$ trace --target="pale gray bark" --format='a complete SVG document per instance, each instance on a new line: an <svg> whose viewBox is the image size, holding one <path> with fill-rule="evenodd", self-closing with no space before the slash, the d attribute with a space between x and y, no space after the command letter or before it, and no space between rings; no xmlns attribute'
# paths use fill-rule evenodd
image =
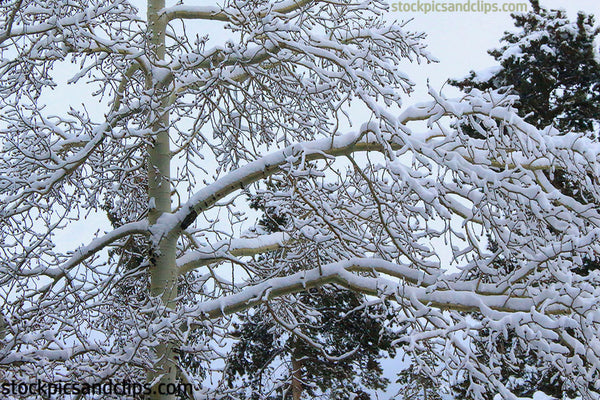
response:
<svg viewBox="0 0 600 400"><path fill-rule="evenodd" d="M151 204L149 211L149 219L150 225L156 224L161 215L171 212L170 158L169 137L169 115L166 109L166 96L160 100L160 106L150 117L152 121L152 129L155 133L153 145L148 147L148 194ZM177 238L176 234L171 234L166 237L162 238L159 243L152 243L150 262L151 295L160 298L167 311L173 310L176 306L177 286L176 246ZM177 367L174 358L173 343L161 343L155 349L158 362L148 373L148 381L155 383L149 399L156 400L175 399L175 395L160 394L157 389L160 384L176 383ZM164 8L165 0L148 0L148 16L150 35L151 53L151 61L159 63L165 60L165 41L166 19L158 15L158 11ZM160 87L148 88L157 94L160 99L164 88ZM150 82L157 81L150 78Z"/></svg>

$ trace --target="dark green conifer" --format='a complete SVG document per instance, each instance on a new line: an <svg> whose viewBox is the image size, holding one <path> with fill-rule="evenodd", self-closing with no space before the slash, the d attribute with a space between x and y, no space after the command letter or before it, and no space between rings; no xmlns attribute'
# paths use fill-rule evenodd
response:
<svg viewBox="0 0 600 400"><path fill-rule="evenodd" d="M389 326L389 318L383 306L364 307L363 295L331 285L318 289L307 290L289 299L294 310L308 309L311 316L297 315L303 337L287 330L279 324L273 311L269 305L261 306L244 316L233 335L238 339L228 359L227 377L230 388L236 388L236 398L253 400L264 399L276 400L299 399L312 399L367 400L371 399L370 391L385 388L389 382L383 375L380 358L395 356L395 350L392 344L392 331ZM265 206L260 196L251 198L252 207L263 211L264 215L259 222L260 228L270 233L280 231L287 224L288 216L278 211ZM322 256L315 255L315 259L299 261L297 265L287 267L300 270L308 265L329 262ZM275 253L262 256L265 261L277 258Z"/></svg>

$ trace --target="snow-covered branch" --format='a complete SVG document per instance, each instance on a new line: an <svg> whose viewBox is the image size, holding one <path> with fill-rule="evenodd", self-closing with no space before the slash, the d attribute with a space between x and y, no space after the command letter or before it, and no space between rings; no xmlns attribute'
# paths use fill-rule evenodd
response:
<svg viewBox="0 0 600 400"><path fill-rule="evenodd" d="M471 97L461 102L452 102L437 97L436 101L407 108L398 118L395 132L381 132L376 124L365 124L360 131L336 136L330 139L323 139L295 144L250 163L233 171L224 178L208 185L196 194L172 216L165 216L165 232L187 228L200 213L209 209L216 203L235 191L241 190L251 184L281 171L281 167L300 159L307 161L343 156L358 152L384 152L389 148L396 150L408 147L414 150L428 155L439 154L442 163L448 162L457 163L456 157L460 157L467 166L481 165L502 169L524 169L532 172L553 169L562 169L568 166L553 164L553 158L557 156L556 152L566 153L574 151L579 161L593 165L599 163L598 156L599 145L576 135L570 141L568 136L541 136L536 129L502 107L496 107L491 103L480 103L470 102ZM516 149L503 157L499 157L488 149L486 143L474 141L474 146L466 146L460 142L454 142L441 131L432 131L421 135L412 133L405 123L416 121L427 121L430 126L444 116L461 117L477 116L495 119L501 123L510 122L518 135L536 144L530 154ZM462 205L449 199L449 205L455 205L454 211L463 214L467 212ZM443 142L444 137L451 140L447 144ZM441 144L434 139L442 139Z"/></svg>
<svg viewBox="0 0 600 400"><path fill-rule="evenodd" d="M221 241L205 246L205 248L189 252L177 259L177 263L180 274L184 274L196 268L221 261L234 259L236 257L251 256L268 252L281 248L289 238L287 234L280 232L249 238L239 238Z"/></svg>
<svg viewBox="0 0 600 400"><path fill-rule="evenodd" d="M527 313L536 303L530 298L484 293L480 291L474 292L468 286L463 290L454 290L450 287L446 288L435 288L435 285L426 285L427 275L407 266L402 266L380 260L362 258L333 263L280 278L276 278L245 288L239 293L204 303L197 307L193 307L189 312L200 318L215 318L236 313L283 296L330 284L335 284L373 296L418 303L423 307L432 307L444 310L479 312L499 318L505 313ZM564 307L552 307L546 312L555 313L564 313L568 310ZM378 273L388 274L401 280L393 281L381 277ZM371 272L375 276L362 276L353 272ZM419 283L420 287L409 284Z"/></svg>
<svg viewBox="0 0 600 400"><path fill-rule="evenodd" d="M169 21L176 19L189 19L214 20L228 22L236 22L244 19L244 16L240 13L238 9L232 8L223 8L212 6L191 6L182 4L165 8L159 13ZM255 13L258 18L263 18L267 15L271 15L284 14L292 12L306 6L315 0L295 0L293 1L285 1L271 4L269 8L263 11L259 10Z"/></svg>

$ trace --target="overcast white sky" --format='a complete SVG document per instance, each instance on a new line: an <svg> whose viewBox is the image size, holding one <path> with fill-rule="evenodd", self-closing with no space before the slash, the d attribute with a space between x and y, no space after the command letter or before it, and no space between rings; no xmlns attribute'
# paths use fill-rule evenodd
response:
<svg viewBox="0 0 600 400"><path fill-rule="evenodd" d="M414 96L415 100L425 100L428 77L433 88L440 89L447 78L454 78L464 76L472 69L479 70L497 64L493 58L486 53L488 49L498 47L499 41L504 31L515 30L510 13L499 12L486 14L461 12L453 13L417 13L392 12L388 14L389 21L413 19L406 28L416 31L425 31L428 35L427 41L431 53L441 61L437 64L421 65L407 65L406 71L417 86ZM600 1L594 0L540 0L540 5L547 8L564 8L572 19L576 18L579 9L600 17ZM436 0L437 2L467 2L464 0ZM451 88L444 88L444 93L450 94L455 93ZM528 2L528 0L511 0L511 2ZM495 0L499 3L507 3L509 0ZM415 2L418 0L404 0L404 2ZM420 0L425 3L430 0Z"/></svg>

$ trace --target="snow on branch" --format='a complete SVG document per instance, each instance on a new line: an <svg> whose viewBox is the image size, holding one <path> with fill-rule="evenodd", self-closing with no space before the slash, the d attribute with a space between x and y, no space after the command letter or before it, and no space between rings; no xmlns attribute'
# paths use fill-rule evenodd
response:
<svg viewBox="0 0 600 400"><path fill-rule="evenodd" d="M189 252L177 259L177 263L179 270L179 274L184 274L199 267L225 260L230 260L236 257L250 256L275 250L282 247L289 239L289 235L282 232L275 233L249 238L240 238L220 241L206 246L202 249Z"/></svg>
<svg viewBox="0 0 600 400"><path fill-rule="evenodd" d="M195 19L214 20L228 22L234 22L244 19L243 15L239 13L239 10L234 8L221 8L213 6L191 6L182 4L165 8L158 13L164 17L169 21L176 19ZM263 11L256 12L257 18L262 18L269 14L284 14L292 12L301 8L316 0L293 0L274 3L270 5L271 9Z"/></svg>
<svg viewBox="0 0 600 400"><path fill-rule="evenodd" d="M593 168L599 163L598 156L599 145L583 137L572 135L574 139L569 139L569 135L557 137L541 135L537 129L509 111L503 106L497 106L492 103L481 102L478 98L468 97L457 103L437 97L435 101L407 108L398 118L395 131L383 131L375 124L364 124L360 131L335 136L331 139L323 139L295 144L250 163L233 171L223 178L207 186L197 193L172 216L165 216L161 228L166 232L188 228L199 214L211 208L215 203L236 191L243 189L251 184L281 171L281 167L293 160L302 159L308 161L344 156L357 152L385 152L388 145L392 149L401 149L407 146L416 151L439 159L441 164L457 162L456 157L463 158L465 169L477 165L508 169L523 169L532 171L567 168L569 166L553 164L553 159L559 155L555 152L564 153L563 157L572 152L577 158L576 162L588 164ZM440 144L434 140L446 137L446 133L433 130L421 135L411 132L405 124L416 121L427 121L431 126L444 116L463 117L476 116L494 119L501 123L506 122L513 126L517 134L529 142L528 148L522 151L514 150L506 157L499 157L487 148L488 144L474 141L478 146L470 146L447 136L448 142ZM456 204L456 211L461 213L461 204Z"/></svg>
<svg viewBox="0 0 600 400"><path fill-rule="evenodd" d="M429 289L425 283L428 279L423 273L406 266L402 266L381 260L363 258L343 261L330 264L284 277L276 278L245 288L239 293L203 303L200 307L192 307L188 316L215 318L239 312L285 295L296 293L329 284L335 284L373 296L418 302L423 306L438 308L444 310L477 311L497 317L503 313L528 312L535 303L531 298L521 298L508 295L488 294L469 290ZM376 272L388 273L401 280L397 282L381 278ZM351 272L370 271L376 275L372 277L366 277ZM565 308L554 307L547 311L558 313L566 312ZM406 283L420 283L421 287L416 287Z"/></svg>

